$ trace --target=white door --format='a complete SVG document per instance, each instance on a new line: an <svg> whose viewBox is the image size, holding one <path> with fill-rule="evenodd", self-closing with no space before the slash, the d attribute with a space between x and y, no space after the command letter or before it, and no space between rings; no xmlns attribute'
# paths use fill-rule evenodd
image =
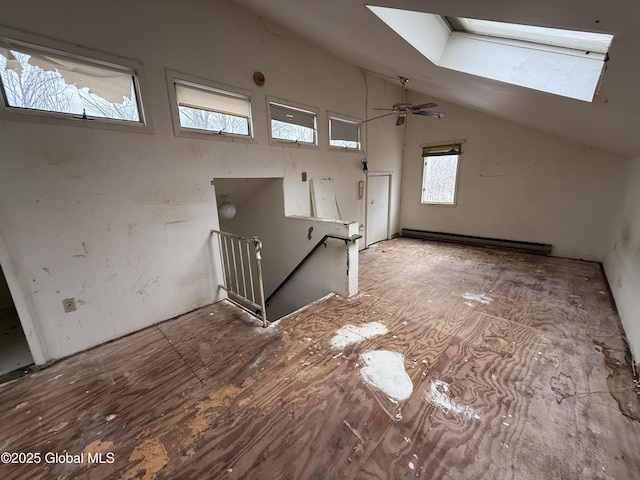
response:
<svg viewBox="0 0 640 480"><path fill-rule="evenodd" d="M376 174L370 171L367 181L367 197L366 244L367 246L380 241L388 239L389 207L389 203L391 176L388 174Z"/></svg>

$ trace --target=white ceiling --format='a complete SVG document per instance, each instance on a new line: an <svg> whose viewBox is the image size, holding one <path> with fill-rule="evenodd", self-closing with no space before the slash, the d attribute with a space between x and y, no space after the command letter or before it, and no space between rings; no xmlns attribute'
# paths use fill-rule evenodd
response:
<svg viewBox="0 0 640 480"><path fill-rule="evenodd" d="M237 4L358 66L393 78L401 75L410 78L409 89L480 111L564 137L627 157L640 156L640 2L632 0L613 0L609 2L593 0L389 0L365 2L357 0L232 0ZM591 103L556 96L437 67L421 55L365 7L367 3L382 6L444 15L466 17L578 30L599 31L614 34L607 70L599 93Z"/></svg>

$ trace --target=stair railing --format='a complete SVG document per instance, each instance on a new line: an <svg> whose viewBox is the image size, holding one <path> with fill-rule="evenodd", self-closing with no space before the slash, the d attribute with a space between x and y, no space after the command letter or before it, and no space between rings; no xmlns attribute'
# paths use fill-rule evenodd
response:
<svg viewBox="0 0 640 480"><path fill-rule="evenodd" d="M322 245L326 245L326 240L331 238L344 241L346 246L350 242L356 243L354 242L362 237L362 235L353 235L349 237L340 235L326 234L318 242L310 251L293 269L287 276L266 299L265 304L268 305L269 303L275 296L291 279L314 254Z"/></svg>
<svg viewBox="0 0 640 480"><path fill-rule="evenodd" d="M268 326L263 280L261 257L262 242L256 236L250 239L226 232L211 229L211 236L217 236L220 252L224 283L219 286L229 293L231 297L235 297L240 305L246 304L250 306L254 314L262 320L264 328ZM254 280L254 267L256 276Z"/></svg>

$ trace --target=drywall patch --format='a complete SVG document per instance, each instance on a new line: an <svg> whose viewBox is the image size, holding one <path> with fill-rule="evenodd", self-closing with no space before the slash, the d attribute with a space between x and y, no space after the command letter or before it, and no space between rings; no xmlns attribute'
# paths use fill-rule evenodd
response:
<svg viewBox="0 0 640 480"><path fill-rule="evenodd" d="M331 348L342 349L351 344L359 342L369 338L388 333L388 329L385 325L378 322L371 322L356 326L348 324L337 330L334 336L331 340Z"/></svg>
<svg viewBox="0 0 640 480"><path fill-rule="evenodd" d="M364 366L360 372L360 376L365 383L382 391L390 398L396 401L407 400L413 392L413 384L405 369L404 362L404 356L397 352L381 350L363 352L359 357L360 361Z"/></svg>
<svg viewBox="0 0 640 480"><path fill-rule="evenodd" d="M479 413L469 406L462 404L451 398L449 394L450 390L450 386L448 383L441 380L432 380L430 383L430 387L425 396L427 402L445 412L446 413L452 413L466 418L478 420L481 418Z"/></svg>

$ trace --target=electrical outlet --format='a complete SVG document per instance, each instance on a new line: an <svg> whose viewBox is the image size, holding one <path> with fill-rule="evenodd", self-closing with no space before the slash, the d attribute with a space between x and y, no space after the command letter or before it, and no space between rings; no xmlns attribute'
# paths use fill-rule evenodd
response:
<svg viewBox="0 0 640 480"><path fill-rule="evenodd" d="M74 298L67 298L62 301L65 313L69 313L75 311L76 311L76 307L75 300Z"/></svg>

